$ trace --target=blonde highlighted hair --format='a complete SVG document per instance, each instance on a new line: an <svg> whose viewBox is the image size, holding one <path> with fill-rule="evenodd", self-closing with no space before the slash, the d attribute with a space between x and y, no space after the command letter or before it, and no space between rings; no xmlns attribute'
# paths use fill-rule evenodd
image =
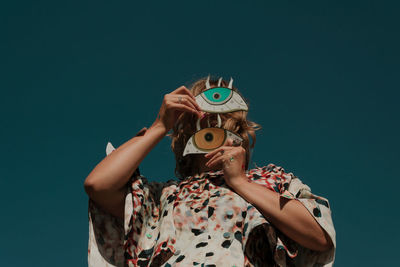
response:
<svg viewBox="0 0 400 267"><path fill-rule="evenodd" d="M199 168L198 155L194 154L190 154L183 157L183 152L186 144L189 139L196 131L196 126L197 116L191 113L186 112L181 114L177 122L169 135L172 139L171 147L175 155L176 162L175 175L182 180L197 173ZM261 126L253 121L247 120L247 111L235 111L228 113L221 113L219 114L222 120L222 124L221 127L234 133L235 133L243 138L242 146L246 151L246 161L245 168L248 169L250 157L250 149L254 147L256 139L255 131L261 129ZM206 90L206 83L207 77L204 77L191 84L188 88L194 96L199 94ZM209 81L211 88L216 87L218 83L217 79L210 78ZM216 124L216 116L209 116L210 124ZM228 87L228 82L222 79L220 86L223 87ZM232 86L232 90L239 93L238 89L234 86ZM249 135L252 139L252 143L250 146Z"/></svg>

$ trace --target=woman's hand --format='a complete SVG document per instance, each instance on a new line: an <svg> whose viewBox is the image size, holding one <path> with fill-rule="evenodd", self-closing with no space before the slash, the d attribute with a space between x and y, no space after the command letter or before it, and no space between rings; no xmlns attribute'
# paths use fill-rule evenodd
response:
<svg viewBox="0 0 400 267"><path fill-rule="evenodd" d="M181 86L175 90L170 93L165 95L161 106L156 120L154 124L160 125L165 129L166 133L173 127L180 115L184 112L190 112L200 117L203 115L202 111L200 107L197 103L193 95L185 86Z"/></svg>
<svg viewBox="0 0 400 267"><path fill-rule="evenodd" d="M228 139L224 145L205 155L205 157L209 159L205 166L212 168L219 165L222 165L222 169L224 173L224 177L225 181L229 186L233 188L241 183L245 181L247 182L247 177L245 173L246 150L241 146L233 146L233 142L232 139Z"/></svg>

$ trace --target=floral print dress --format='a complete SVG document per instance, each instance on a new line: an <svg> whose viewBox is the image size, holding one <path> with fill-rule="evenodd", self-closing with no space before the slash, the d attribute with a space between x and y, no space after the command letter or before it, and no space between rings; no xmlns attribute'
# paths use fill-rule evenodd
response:
<svg viewBox="0 0 400 267"><path fill-rule="evenodd" d="M124 220L118 219L105 211L89 198L89 236L88 259L89 266L197 266L201 267L226 266L332 266L334 261L336 246L335 230L333 224L328 199L313 194L308 186L292 173L286 173L283 168L271 163L265 166L252 169L245 173L250 181L264 186L268 189L279 193L281 197L300 201L331 238L334 245L329 251L319 252L308 249L288 238L263 217L259 210L237 194L225 183L222 170L206 172L199 176L191 176L182 181L170 180L164 183L150 182L136 170L127 186Z"/></svg>

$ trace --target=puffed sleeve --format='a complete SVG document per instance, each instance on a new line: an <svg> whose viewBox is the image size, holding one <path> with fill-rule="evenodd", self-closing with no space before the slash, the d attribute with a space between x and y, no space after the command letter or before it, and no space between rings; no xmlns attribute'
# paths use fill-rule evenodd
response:
<svg viewBox="0 0 400 267"><path fill-rule="evenodd" d="M153 214L158 214L158 205L154 200L159 192L159 188L154 185L162 183L148 183L146 178L140 175L139 168L133 174L126 186L126 193L124 211L124 220L119 219L104 210L91 199L89 197L89 217L88 266L102 267L105 266L124 266L126 261L135 257L137 242L144 226L144 221ZM115 150L110 141L106 148L106 152L107 156ZM146 129L144 127L136 136L142 135Z"/></svg>
<svg viewBox="0 0 400 267"><path fill-rule="evenodd" d="M250 205L248 209L249 215L253 217L251 223L249 220L249 227L253 228L249 232L247 252L257 261L267 260L264 258L271 258L280 266L285 266L294 264L296 266L332 266L334 261L336 246L336 235L332 220L331 211L329 201L325 198L312 193L310 187L305 184L296 176L292 173L286 173L283 168L270 163L268 166L260 167L250 171L250 179L254 182L262 185L280 194L280 196L289 199L295 199L301 202L319 224L326 232L332 240L333 246L330 250L323 252L314 251L304 247L289 238L268 222L255 208ZM263 248L265 253L261 256L259 248Z"/></svg>

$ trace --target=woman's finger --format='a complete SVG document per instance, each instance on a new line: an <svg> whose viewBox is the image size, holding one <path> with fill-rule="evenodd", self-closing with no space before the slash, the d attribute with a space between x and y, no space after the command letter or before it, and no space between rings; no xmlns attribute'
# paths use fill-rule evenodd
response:
<svg viewBox="0 0 400 267"><path fill-rule="evenodd" d="M176 110L184 111L193 113L198 116L200 117L201 116L198 111L186 105L182 104L173 103L172 105L171 103L171 107L175 109Z"/></svg>
<svg viewBox="0 0 400 267"><path fill-rule="evenodd" d="M213 156L206 162L209 163L213 161L217 158L221 156L225 153L226 153L228 149L223 149L221 150L217 153L213 154Z"/></svg>
<svg viewBox="0 0 400 267"><path fill-rule="evenodd" d="M178 88L177 89L170 93L170 95L186 95L191 99L193 104L201 111L202 110L201 108L196 101L195 97L194 96L191 92L191 91L186 88L185 86L182 86Z"/></svg>
<svg viewBox="0 0 400 267"><path fill-rule="evenodd" d="M184 104L189 106L194 109L197 109L195 104L193 104L192 100L185 95L174 95L169 97L173 98L171 100L171 101L179 104ZM201 111L200 109L199 111Z"/></svg>
<svg viewBox="0 0 400 267"><path fill-rule="evenodd" d="M191 100L185 95L169 95L168 97L168 101L169 105L176 104L182 104L187 106L195 110L196 110L197 116L201 118L202 114L201 110L197 110L197 109Z"/></svg>
<svg viewBox="0 0 400 267"><path fill-rule="evenodd" d="M189 99L196 107L199 111L202 111L202 109L199 105L195 99L196 98L189 98Z"/></svg>
<svg viewBox="0 0 400 267"><path fill-rule="evenodd" d="M209 158L213 156L217 153L221 151L222 150L232 148L233 140L230 138L228 138L226 142L220 147L205 155L206 158Z"/></svg>
<svg viewBox="0 0 400 267"><path fill-rule="evenodd" d="M223 162L224 156L225 155L218 154L210 160L205 164L208 167L212 167L216 165L221 162Z"/></svg>
<svg viewBox="0 0 400 267"><path fill-rule="evenodd" d="M199 106L197 102L190 97L186 95L181 94L183 95L177 95L175 96L181 97L181 102L184 102L182 101L189 102L192 106L193 104L193 108L197 109L200 113L202 110L200 106Z"/></svg>
<svg viewBox="0 0 400 267"><path fill-rule="evenodd" d="M210 158L214 156L216 154L220 152L226 148L222 146L206 154L205 155L206 158Z"/></svg>
<svg viewBox="0 0 400 267"><path fill-rule="evenodd" d="M225 145L228 146L233 146L233 139L229 138L228 138Z"/></svg>
<svg viewBox="0 0 400 267"><path fill-rule="evenodd" d="M185 86L182 86L180 87L170 93L173 94L185 94L189 96L195 101L195 97L194 96L191 92L191 91L186 88Z"/></svg>

